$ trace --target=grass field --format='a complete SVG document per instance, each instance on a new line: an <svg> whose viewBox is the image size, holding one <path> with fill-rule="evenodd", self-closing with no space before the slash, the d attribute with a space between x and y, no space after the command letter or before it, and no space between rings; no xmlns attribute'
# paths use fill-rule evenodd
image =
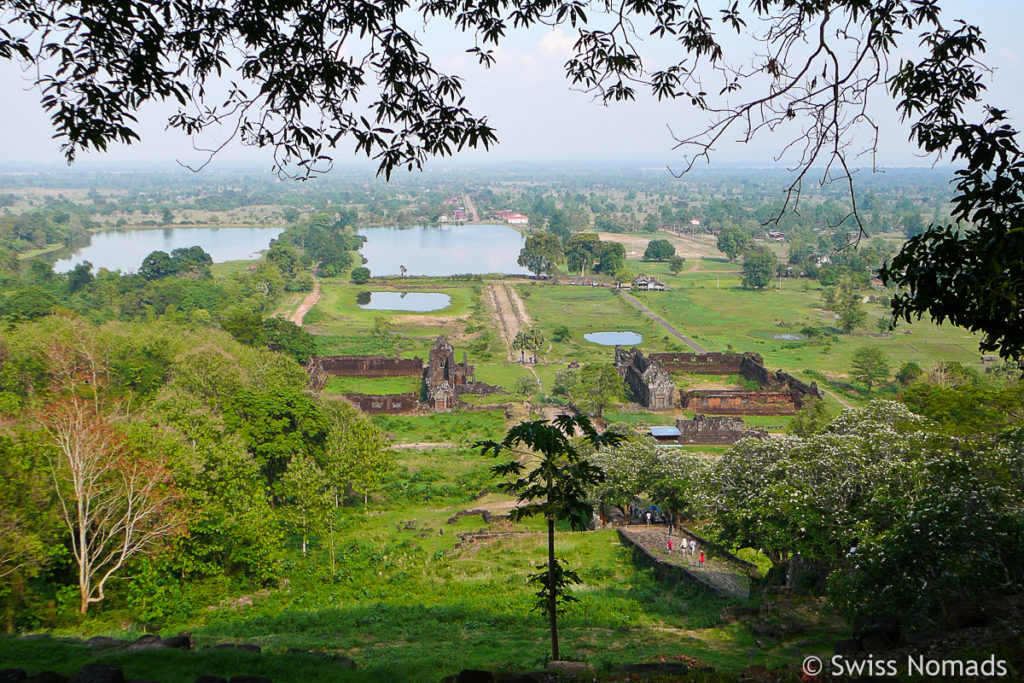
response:
<svg viewBox="0 0 1024 683"><path fill-rule="evenodd" d="M315 308L317 322L312 329L332 339L330 347L324 352L337 353L377 353L397 351L403 357L419 356L425 358L437 336L445 334L455 343L460 340L463 328L470 315L479 296L479 285L454 284L442 278L408 278L400 282L396 279L374 281L365 285L354 285L338 279L321 279L321 299ZM370 310L361 308L357 300L359 293L376 291L441 292L451 297L451 304L442 310L419 313L402 311ZM381 318L392 324L398 337L385 341L374 335L375 321Z"/></svg>

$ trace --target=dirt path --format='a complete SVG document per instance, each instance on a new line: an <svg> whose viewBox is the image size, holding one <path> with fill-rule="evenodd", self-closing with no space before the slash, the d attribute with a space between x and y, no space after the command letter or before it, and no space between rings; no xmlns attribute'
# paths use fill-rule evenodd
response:
<svg viewBox="0 0 1024 683"><path fill-rule="evenodd" d="M468 193L463 193L463 200L464 206L467 212L467 220L473 222L479 220L475 205Z"/></svg>
<svg viewBox="0 0 1024 683"><path fill-rule="evenodd" d="M722 593L731 597L743 600L748 597L750 588L750 579L741 566L722 557L712 554L695 538L697 544L694 555L680 551L684 541L688 544L692 537L684 533L674 532L671 537L674 547L673 551L670 555L667 550L668 530L666 526L654 525L630 525L621 529L622 534L642 546L659 561L680 567L695 576L709 584ZM705 551L705 565L702 569L698 566L699 552Z"/></svg>
<svg viewBox="0 0 1024 683"><path fill-rule="evenodd" d="M685 272L689 273L693 273L698 271L702 258L702 257L698 255L692 264Z"/></svg>
<svg viewBox="0 0 1024 683"><path fill-rule="evenodd" d="M320 281L314 277L314 289L305 297L289 320L293 323L301 327L304 318L311 308L317 304L320 298Z"/></svg>
<svg viewBox="0 0 1024 683"><path fill-rule="evenodd" d="M410 443L392 443L389 448L396 449L415 449L454 448L460 445L459 444L448 442L412 442Z"/></svg>
<svg viewBox="0 0 1024 683"><path fill-rule="evenodd" d="M653 320L671 334L679 339L699 353L707 353L707 350L688 337L684 335L674 327L647 307L633 296L625 292L621 292L622 297L645 315Z"/></svg>
<svg viewBox="0 0 1024 683"><path fill-rule="evenodd" d="M827 389L820 387L819 386L819 390L823 392L823 393L832 397L836 400L845 408L850 409L855 407L849 403L837 394Z"/></svg>

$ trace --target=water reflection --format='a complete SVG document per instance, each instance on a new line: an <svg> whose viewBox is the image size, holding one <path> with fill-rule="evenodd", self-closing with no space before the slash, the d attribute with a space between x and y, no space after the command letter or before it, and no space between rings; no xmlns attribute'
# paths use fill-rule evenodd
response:
<svg viewBox="0 0 1024 683"><path fill-rule="evenodd" d="M640 344L644 337L638 333L630 331L604 331L588 333L583 335L586 340L600 345L611 346L619 345L628 346Z"/></svg>
<svg viewBox="0 0 1024 683"><path fill-rule="evenodd" d="M387 310L424 312L440 310L448 307L451 303L451 298L448 294L436 293L412 292L385 292L381 291L367 292L363 291L356 294L356 303L365 310Z"/></svg>
<svg viewBox="0 0 1024 683"><path fill-rule="evenodd" d="M506 226L469 224L453 226L398 226L361 229L358 233L368 238L360 252L367 260L367 266L375 276L398 275L446 276L460 274L527 274L527 270L517 264L518 255L524 243L523 235Z"/></svg>
<svg viewBox="0 0 1024 683"><path fill-rule="evenodd" d="M174 227L170 228L143 230L116 230L99 232L91 235L86 245L75 250L69 258L61 259L54 264L54 272L67 272L80 262L89 261L96 271L102 268L132 272L137 270L146 256L157 250L169 253L175 249L198 245L211 255L214 262L255 259L284 228L246 228Z"/></svg>

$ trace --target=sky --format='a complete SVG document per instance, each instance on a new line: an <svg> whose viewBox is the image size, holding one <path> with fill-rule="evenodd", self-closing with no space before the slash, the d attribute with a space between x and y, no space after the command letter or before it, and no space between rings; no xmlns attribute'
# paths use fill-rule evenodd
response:
<svg viewBox="0 0 1024 683"><path fill-rule="evenodd" d="M541 28L515 33L496 50L497 64L488 71L480 67L464 52L472 40L436 23L420 30L422 40L440 70L464 76L466 104L477 115L487 114L501 142L489 152L469 151L456 156L456 161L475 163L523 161L616 161L681 168L684 153L673 149L672 131L683 133L698 130L706 120L688 104L678 100L659 102L644 94L636 101L603 106L587 94L571 90L561 67L571 54L574 40L570 30ZM984 62L994 69L986 101L1014 112L1024 112L1024 50L1019 41L1024 29L1023 0L947 0L942 3L946 18L961 17L980 27L989 44ZM63 165L63 158L28 74L16 64L0 61L0 88L4 94L0 115L0 129L8 132L0 149L0 163L4 168L44 165ZM177 162L199 164L206 156L192 150L194 144L220 143L220 137L212 136L196 141L165 127L173 106L156 104L148 106L138 115L141 141L130 146L115 145L106 153L83 153L76 165L83 167L134 165L174 166ZM933 160L921 158L907 139L908 131L880 89L871 109L880 127L880 149L876 162L882 166L930 165ZM785 140L778 133L744 145L726 142L715 151L714 162L755 166L771 165ZM212 161L212 168L238 165L271 168L271 153L230 144ZM648 39L640 49L658 60L672 58L671 46ZM336 155L340 164L373 167L364 157L355 157L344 142ZM913 55L915 39L908 39L895 58Z"/></svg>

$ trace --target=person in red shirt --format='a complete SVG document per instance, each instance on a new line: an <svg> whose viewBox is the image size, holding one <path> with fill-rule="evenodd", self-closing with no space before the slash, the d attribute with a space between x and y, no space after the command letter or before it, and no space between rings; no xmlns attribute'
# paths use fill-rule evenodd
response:
<svg viewBox="0 0 1024 683"><path fill-rule="evenodd" d="M701 568L704 568L705 564L705 555L703 551L701 551L699 557L699 565L697 565Z"/></svg>
<svg viewBox="0 0 1024 683"><path fill-rule="evenodd" d="M672 554L673 547L673 543L671 539L670 538L667 542L667 546L668 554Z"/></svg>

